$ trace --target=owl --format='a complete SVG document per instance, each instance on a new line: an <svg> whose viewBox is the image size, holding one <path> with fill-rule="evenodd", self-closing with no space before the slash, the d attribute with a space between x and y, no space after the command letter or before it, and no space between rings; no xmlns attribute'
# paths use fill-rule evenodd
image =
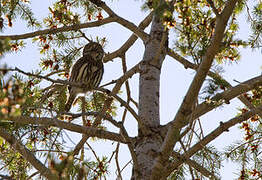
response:
<svg viewBox="0 0 262 180"><path fill-rule="evenodd" d="M84 46L83 55L80 59L76 61L72 68L69 78L69 81L72 82L86 85L84 87L68 86L69 94L65 107L65 111L68 112L70 109L76 97L79 93L85 93L92 90L97 87L98 87L102 79L103 73L104 73L103 58L105 53L104 52L103 48L99 43L95 42L91 42Z"/></svg>

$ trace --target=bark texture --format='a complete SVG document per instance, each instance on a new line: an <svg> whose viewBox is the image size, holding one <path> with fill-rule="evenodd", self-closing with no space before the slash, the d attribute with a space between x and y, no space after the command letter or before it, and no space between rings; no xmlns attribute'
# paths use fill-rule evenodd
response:
<svg viewBox="0 0 262 180"><path fill-rule="evenodd" d="M134 169L132 179L145 179L145 180L150 178L153 162L161 145L163 140L159 134L160 123L159 108L159 92L160 80L161 66L163 61L165 57L166 45L166 36L164 28L160 19L154 15L152 23L149 40L145 44L145 50L142 62L141 61L140 70L141 70L139 82L139 116L143 124L146 128L139 127L139 132L138 139L135 150L137 155L138 163L138 168ZM164 46L160 45L164 42Z"/></svg>

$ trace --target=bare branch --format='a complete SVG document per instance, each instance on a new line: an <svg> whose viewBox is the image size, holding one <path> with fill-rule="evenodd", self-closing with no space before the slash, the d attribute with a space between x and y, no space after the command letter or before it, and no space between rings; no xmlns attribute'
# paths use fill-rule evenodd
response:
<svg viewBox="0 0 262 180"><path fill-rule="evenodd" d="M17 35L10 35L0 36L0 39L5 39L7 38L11 40L17 40L31 38L37 36L49 34L53 34L61 32L74 31L85 28L88 28L100 26L106 24L113 22L114 22L117 20L113 17L107 17L109 18L105 18L102 20L91 22L79 24L77 24L69 26L65 26L58 28L54 28L42 30L36 31L34 32Z"/></svg>
<svg viewBox="0 0 262 180"><path fill-rule="evenodd" d="M117 179L118 179L122 180L123 178L122 177L120 168L119 164L118 155L119 151L120 143L118 143L115 151L116 152L115 156L115 160L117 169Z"/></svg>
<svg viewBox="0 0 262 180"><path fill-rule="evenodd" d="M149 35L142 30L137 27L136 25L129 21L119 16L112 10L106 5L106 3L100 0L90 0L91 2L99 7L100 7L106 11L109 16L115 18L115 21L123 26L127 28L133 32L140 38L145 42L148 40L149 36Z"/></svg>
<svg viewBox="0 0 262 180"><path fill-rule="evenodd" d="M130 78L135 74L138 72L139 72L139 64L138 64L136 65L125 73L125 74L116 80L116 83L114 87L109 95L110 95L114 96L113 95L118 93L121 87L126 80ZM102 112L103 112L102 114L106 112L106 111L110 106L112 102L113 99L107 99L103 108ZM101 120L101 118L95 120L94 124L99 124ZM142 123L141 121L138 121L138 123ZM142 124L140 125L144 126Z"/></svg>
<svg viewBox="0 0 262 180"><path fill-rule="evenodd" d="M17 139L12 135L7 132L4 128L0 127L0 136L6 140L12 147L13 149L17 151L29 162L38 170L41 174L42 175L49 179L56 179L54 174L47 168L34 156L32 152L31 152Z"/></svg>
<svg viewBox="0 0 262 180"><path fill-rule="evenodd" d="M107 62L115 58L119 57L127 51L135 42L138 38L135 34L132 34L126 42L117 50L111 53L105 55L105 57L103 59L104 62ZM142 30L143 30L150 24L152 20L153 12L152 12L139 24L138 28Z"/></svg>

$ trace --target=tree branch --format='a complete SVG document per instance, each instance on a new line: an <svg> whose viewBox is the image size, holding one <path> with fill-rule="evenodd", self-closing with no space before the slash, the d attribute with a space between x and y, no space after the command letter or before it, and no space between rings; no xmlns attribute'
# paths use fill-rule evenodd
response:
<svg viewBox="0 0 262 180"><path fill-rule="evenodd" d="M118 93L123 83L128 79L138 72L139 72L139 64L136 65L128 71L122 76L118 79L117 78L116 83L114 87L109 95L113 96L113 95ZM73 152L73 155L77 155L79 152L79 151L84 144L87 140L90 137L87 135L85 136L83 136L83 137L80 141L75 148ZM105 112L110 108L112 101L113 103L113 98L110 97L105 100L104 105L100 113L103 114L107 113ZM101 123L102 117L103 116L98 116L95 120L92 126L92 127L96 127ZM142 122L140 121L138 121L138 125L140 122L142 126Z"/></svg>
<svg viewBox="0 0 262 180"><path fill-rule="evenodd" d="M7 132L4 128L0 127L0 136L6 140L12 147L13 149L17 151L29 162L38 170L41 174L42 175L49 179L56 179L56 176L47 168L34 156L32 152L31 152L17 139L12 135Z"/></svg>
<svg viewBox="0 0 262 180"><path fill-rule="evenodd" d="M25 117L19 116L21 117L13 117L5 118L5 119L21 124L35 124L49 126L53 126L61 128L74 132L85 134L91 137L95 137L123 143L129 143L122 138L120 134L115 133L107 131L100 129L90 127L86 127L71 123L62 121L55 118L49 118L45 117L41 118L31 117Z"/></svg>
<svg viewBox="0 0 262 180"><path fill-rule="evenodd" d="M199 172L203 175L208 178L213 178L217 180L220 178L216 177L215 176L212 172L209 171L205 168L195 161L190 159L191 158L186 159L182 159L185 157L182 157L180 153L174 152L172 152L172 157L173 155L176 159L181 160L186 163L190 166L197 170Z"/></svg>
<svg viewBox="0 0 262 180"><path fill-rule="evenodd" d="M221 122L219 127L218 127L206 136L200 141L194 145L182 155L182 158L172 164L169 168L166 175L168 176L170 173L183 163L184 163L184 159L188 159L189 158L205 146L212 141L225 132L228 132L228 129L241 122L245 121L259 112L262 111L262 105L261 105L256 108L249 111L237 117L231 119L225 122Z"/></svg>
<svg viewBox="0 0 262 180"><path fill-rule="evenodd" d="M202 115L205 114L213 109L219 105L220 105L225 102L225 103L229 103L230 100L238 96L255 88L255 87L262 86L262 75L256 77L246 81L236 86L226 90L224 92L216 94L213 98L209 99L211 103L204 102L197 106L194 111L192 117L194 119L198 118Z"/></svg>
<svg viewBox="0 0 262 180"><path fill-rule="evenodd" d="M115 58L119 57L127 51L135 42L138 38L135 34L132 34L126 42L117 50L111 53L105 55L105 57L103 59L104 62L107 62ZM153 12L152 12L139 24L138 28L142 30L143 30L151 23L153 15Z"/></svg>
<svg viewBox="0 0 262 180"><path fill-rule="evenodd" d="M164 167L168 160L169 155L172 151L175 144L179 138L181 129L190 122L185 118L192 113L192 108L198 96L198 94L206 77L208 72L211 67L213 60L215 56L219 50L221 42L223 38L225 29L228 21L231 15L238 0L228 0L226 5L220 16L216 17L216 24L215 31L210 44L205 54L196 74L177 113L168 131L160 151L161 151L160 155L156 159L152 171L151 179L160 179L162 173L164 169Z"/></svg>
<svg viewBox="0 0 262 180"><path fill-rule="evenodd" d="M208 3L211 7L216 16L219 16L220 14L218 10L215 6L213 0L207 0Z"/></svg>
<svg viewBox="0 0 262 180"><path fill-rule="evenodd" d="M125 101L120 97L119 96L115 94L111 94L120 104L120 106L124 106L133 116L137 121L137 122L141 124L142 123L138 115L132 107ZM103 88L97 88L97 90L105 93L109 91L108 90Z"/></svg>
<svg viewBox="0 0 262 180"><path fill-rule="evenodd" d="M28 76L31 76L39 78L44 79L53 83L56 83L65 85L69 85L79 87L83 87L84 85L83 83L79 83L71 82L70 81L57 79L57 80L52 79L45 76L40 75L31 73L25 72L17 68L13 69L0 69L0 71L15 71L19 72ZM117 101L119 101L121 105L125 107L133 116L138 122L138 123L142 123L140 121L140 119L137 114L132 107L131 107L122 99L118 96L117 95L118 91L117 93L111 93L110 95L114 97ZM108 90L103 88L96 88L94 89L102 92L107 93L108 93ZM125 74L120 78L125 78L126 74ZM119 81L117 80L113 81L115 82ZM129 78L128 76L127 80ZM46 94L49 95L51 94ZM44 99L46 99L45 97Z"/></svg>
<svg viewBox="0 0 262 180"><path fill-rule="evenodd" d="M149 35L142 30L138 28L135 24L119 16L112 10L106 5L106 3L100 0L90 0L92 3L99 7L100 7L105 10L106 13L111 17L115 18L115 21L123 26L127 28L133 32L140 38L145 42L148 40L149 36Z"/></svg>
<svg viewBox="0 0 262 180"><path fill-rule="evenodd" d="M190 61L183 57L178 54L171 49L169 47L167 54L172 57L176 60L182 64L183 64L186 69L188 68L192 69L197 70L199 66L195 64L190 62ZM214 79L219 79L224 82L226 87L231 88L232 88L232 85L218 74L211 71L209 71L207 75ZM238 95L238 99L250 109L251 109L255 108L253 104L247 100L248 99L243 96L244 95L240 95L239 97ZM262 112L259 112L258 114L262 119Z"/></svg>
<svg viewBox="0 0 262 180"><path fill-rule="evenodd" d="M69 26L65 26L58 28L54 28L42 30L37 31L29 33L27 33L19 35L10 35L0 36L0 39L5 39L7 38L11 40L17 40L31 38L37 36L48 34L53 34L61 32L74 31L85 28L88 28L100 26L106 24L113 22L114 22L117 20L113 17L109 17L98 21L91 22L79 24L77 24Z"/></svg>

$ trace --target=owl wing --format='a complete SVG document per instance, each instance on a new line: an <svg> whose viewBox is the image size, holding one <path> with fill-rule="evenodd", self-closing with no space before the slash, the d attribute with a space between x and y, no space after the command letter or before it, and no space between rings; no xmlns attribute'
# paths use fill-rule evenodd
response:
<svg viewBox="0 0 262 180"><path fill-rule="evenodd" d="M90 86L90 88L93 87L97 87L99 84L102 78L103 72L103 64L102 62L93 60L91 56L87 55L86 55L82 57L73 65L71 72L71 74L69 80L69 81L74 82L84 82ZM69 92L71 88L69 85Z"/></svg>
<svg viewBox="0 0 262 180"><path fill-rule="evenodd" d="M74 82L78 82L85 81L87 80L83 77L85 77L89 75L90 75L91 67L90 61L92 58L92 57L87 55L82 57L73 65L71 72L71 74L69 80L69 81Z"/></svg>

